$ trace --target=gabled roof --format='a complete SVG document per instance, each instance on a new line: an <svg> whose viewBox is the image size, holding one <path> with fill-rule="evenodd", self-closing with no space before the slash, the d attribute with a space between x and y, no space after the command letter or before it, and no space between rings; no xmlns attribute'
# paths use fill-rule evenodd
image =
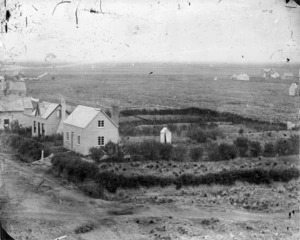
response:
<svg viewBox="0 0 300 240"><path fill-rule="evenodd" d="M78 105L72 113L68 116L64 122L66 124L67 124L81 128L86 128L89 124L100 112L105 115L107 119L111 121L116 127L118 127L111 119L111 118L106 115L105 112L98 108L95 108L86 106Z"/></svg>
<svg viewBox="0 0 300 240"><path fill-rule="evenodd" d="M3 112L23 112L25 107L26 108L32 108L32 104L31 107L30 107L30 103L29 103L27 98L24 98L12 95L8 95L10 96L1 97L0 106L0 111Z"/></svg>
<svg viewBox="0 0 300 240"><path fill-rule="evenodd" d="M170 132L170 130L166 127L165 127L159 132L162 133Z"/></svg>
<svg viewBox="0 0 300 240"><path fill-rule="evenodd" d="M53 103L42 101L44 102L39 103L36 108L33 112L34 117L35 116L38 116L44 119L47 119L56 109L56 108L61 105L57 103Z"/></svg>

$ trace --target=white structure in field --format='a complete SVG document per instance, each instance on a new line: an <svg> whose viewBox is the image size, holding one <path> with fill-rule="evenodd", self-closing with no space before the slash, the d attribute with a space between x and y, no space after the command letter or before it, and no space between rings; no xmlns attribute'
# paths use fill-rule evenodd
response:
<svg viewBox="0 0 300 240"><path fill-rule="evenodd" d="M297 84L296 83L292 83L290 87L289 88L289 95L291 96L295 96L299 95L299 88Z"/></svg>
<svg viewBox="0 0 300 240"><path fill-rule="evenodd" d="M171 143L171 131L166 127L164 127L160 132L160 142L163 143Z"/></svg>
<svg viewBox="0 0 300 240"><path fill-rule="evenodd" d="M282 80L292 80L294 78L293 73L289 72L285 72L287 73L283 73L281 77Z"/></svg>
<svg viewBox="0 0 300 240"><path fill-rule="evenodd" d="M231 80L235 80L248 81L250 80L250 78L247 74L243 73L244 74L238 74L240 75L233 74L230 78Z"/></svg>
<svg viewBox="0 0 300 240"><path fill-rule="evenodd" d="M273 72L275 73L271 74L271 78L276 79L280 77L280 74L277 72Z"/></svg>

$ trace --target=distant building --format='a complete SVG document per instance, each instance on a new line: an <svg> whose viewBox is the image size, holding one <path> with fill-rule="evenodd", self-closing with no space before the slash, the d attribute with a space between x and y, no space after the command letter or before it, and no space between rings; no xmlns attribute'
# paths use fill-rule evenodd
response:
<svg viewBox="0 0 300 240"><path fill-rule="evenodd" d="M113 105L112 110L112 119L101 109L79 105L75 109L66 119L63 123L64 138L63 142L64 148L74 151L83 155L89 155L89 148L103 146L110 141L116 143L119 141L118 118L118 107Z"/></svg>
<svg viewBox="0 0 300 240"><path fill-rule="evenodd" d="M264 68L263 71L263 78L268 79L269 79L274 72L274 69L270 68Z"/></svg>
<svg viewBox="0 0 300 240"><path fill-rule="evenodd" d="M53 135L59 133L63 133L62 124L62 122L66 119L66 115L69 113L66 110L66 104L64 100L62 100L61 104L57 103L53 103L47 102L44 101L40 103L38 102L32 114L31 122L32 126L32 136L48 136Z"/></svg>
<svg viewBox="0 0 300 240"><path fill-rule="evenodd" d="M289 72L285 73L283 73L281 77L282 80L292 80L294 76L293 73Z"/></svg>
<svg viewBox="0 0 300 240"><path fill-rule="evenodd" d="M160 142L163 143L171 143L171 131L166 127L164 127L160 132Z"/></svg>
<svg viewBox="0 0 300 240"><path fill-rule="evenodd" d="M240 74L237 76L237 80L249 81L250 79L250 78L247 74L243 73L244 74Z"/></svg>
<svg viewBox="0 0 300 240"><path fill-rule="evenodd" d="M30 127L31 125L31 115L33 107L32 106L31 98L29 97L20 97L12 95L8 95L10 96L2 96L0 100L0 129L2 129L8 127L14 121L18 121L21 126L25 127Z"/></svg>
<svg viewBox="0 0 300 240"><path fill-rule="evenodd" d="M299 87L296 83L292 83L290 87L289 88L289 95L292 96L298 96L299 94Z"/></svg>
<svg viewBox="0 0 300 240"><path fill-rule="evenodd" d="M287 130L291 130L295 128L297 125L298 124L293 123L290 121L288 121L287 124Z"/></svg>
<svg viewBox="0 0 300 240"><path fill-rule="evenodd" d="M237 80L237 77L239 77L235 74L234 74L229 78L232 80Z"/></svg>
<svg viewBox="0 0 300 240"><path fill-rule="evenodd" d="M273 72L275 73L271 74L271 78L276 79L280 77L280 74L277 72Z"/></svg>
<svg viewBox="0 0 300 240"><path fill-rule="evenodd" d="M3 96L12 95L16 95L21 97L25 97L26 95L26 84L24 80L23 79L19 80L18 80L17 76L16 78L7 76L6 77L0 76L0 97Z"/></svg>

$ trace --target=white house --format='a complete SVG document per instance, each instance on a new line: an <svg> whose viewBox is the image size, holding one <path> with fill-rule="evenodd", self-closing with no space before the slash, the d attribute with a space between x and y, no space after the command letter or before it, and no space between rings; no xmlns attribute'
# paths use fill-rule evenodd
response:
<svg viewBox="0 0 300 240"><path fill-rule="evenodd" d="M292 83L290 87L289 88L289 95L292 96L296 96L300 94L298 94L299 92L299 87L296 83Z"/></svg>
<svg viewBox="0 0 300 240"><path fill-rule="evenodd" d="M110 141L115 143L119 143L118 116L118 107L116 106L112 107L112 119L101 109L79 105L75 109L66 119L63 123L64 135L63 145L67 149L74 151L83 155L89 155L89 148L103 146Z"/></svg>
<svg viewBox="0 0 300 240"><path fill-rule="evenodd" d="M64 100L63 101L62 99L61 104L57 103L52 103L44 101L40 103L37 103L36 107L33 112L32 115L31 119L32 129L32 136L48 136L59 133L63 133L62 127L60 127L65 119L67 114L66 108L66 104Z"/></svg>
<svg viewBox="0 0 300 240"><path fill-rule="evenodd" d="M294 76L293 77L293 73L289 72L285 72L287 73L283 73L281 77L282 80L292 80Z"/></svg>
<svg viewBox="0 0 300 240"><path fill-rule="evenodd" d="M249 81L250 79L250 78L247 74L243 73L244 74L240 74L237 76L237 80Z"/></svg>
<svg viewBox="0 0 300 240"><path fill-rule="evenodd" d="M275 73L271 74L271 78L276 79L280 77L280 74L277 72L273 72Z"/></svg>
<svg viewBox="0 0 300 240"><path fill-rule="evenodd" d="M160 132L160 142L163 143L171 143L171 131L166 127L164 127Z"/></svg>
<svg viewBox="0 0 300 240"><path fill-rule="evenodd" d="M31 98L29 97L21 97L13 95L9 95L0 98L0 129L4 129L5 127L9 127L10 123L14 121L18 121L21 126L25 127L30 127L31 125L31 115L33 107L32 106Z"/></svg>

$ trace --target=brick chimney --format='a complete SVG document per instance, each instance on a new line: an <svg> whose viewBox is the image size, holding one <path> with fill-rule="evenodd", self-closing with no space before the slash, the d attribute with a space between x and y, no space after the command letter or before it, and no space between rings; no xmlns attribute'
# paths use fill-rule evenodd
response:
<svg viewBox="0 0 300 240"><path fill-rule="evenodd" d="M62 98L61 103L61 121L64 121L66 118L66 102L64 98Z"/></svg>
<svg viewBox="0 0 300 240"><path fill-rule="evenodd" d="M111 112L111 118L115 124L119 125L119 107L116 105L112 105L111 108L112 109Z"/></svg>

